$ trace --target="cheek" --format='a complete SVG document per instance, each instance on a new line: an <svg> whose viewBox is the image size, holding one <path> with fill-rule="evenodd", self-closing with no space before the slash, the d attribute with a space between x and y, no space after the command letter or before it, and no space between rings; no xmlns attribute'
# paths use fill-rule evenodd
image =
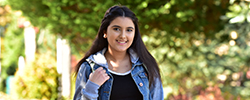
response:
<svg viewBox="0 0 250 100"><path fill-rule="evenodd" d="M110 32L105 35L107 35L107 39L112 38L113 38L114 34Z"/></svg>
<svg viewBox="0 0 250 100"><path fill-rule="evenodd" d="M132 34L129 36L130 40L134 40L135 34Z"/></svg>

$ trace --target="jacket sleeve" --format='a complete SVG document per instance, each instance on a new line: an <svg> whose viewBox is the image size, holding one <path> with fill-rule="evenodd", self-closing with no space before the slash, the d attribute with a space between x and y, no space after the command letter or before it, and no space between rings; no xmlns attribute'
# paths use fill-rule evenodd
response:
<svg viewBox="0 0 250 100"><path fill-rule="evenodd" d="M161 82L159 78L156 78L155 80L155 84L153 85L152 83L152 86L150 88L150 95L152 98L152 100L164 100L164 96L162 83Z"/></svg>
<svg viewBox="0 0 250 100"><path fill-rule="evenodd" d="M100 86L88 80L89 76L90 72L91 74L91 69L87 62L84 62L80 67L78 72L75 84L75 89L74 100L97 100L98 96L98 90Z"/></svg>

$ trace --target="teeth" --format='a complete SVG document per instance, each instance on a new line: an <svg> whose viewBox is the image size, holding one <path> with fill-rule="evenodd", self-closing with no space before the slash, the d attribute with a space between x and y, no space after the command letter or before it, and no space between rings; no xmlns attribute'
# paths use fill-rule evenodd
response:
<svg viewBox="0 0 250 100"><path fill-rule="evenodd" d="M128 41L118 41L118 40L116 41L122 44L126 43Z"/></svg>
<svg viewBox="0 0 250 100"><path fill-rule="evenodd" d="M121 42L117 41L120 43L127 43L125 42Z"/></svg>

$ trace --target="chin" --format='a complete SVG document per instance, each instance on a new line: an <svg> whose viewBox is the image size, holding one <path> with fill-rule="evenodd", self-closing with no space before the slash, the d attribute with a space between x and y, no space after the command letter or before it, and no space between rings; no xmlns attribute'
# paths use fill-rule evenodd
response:
<svg viewBox="0 0 250 100"><path fill-rule="evenodd" d="M122 52L126 52L128 50L126 49L117 49L116 51Z"/></svg>
<svg viewBox="0 0 250 100"><path fill-rule="evenodd" d="M121 52L127 51L128 48L117 48L114 50Z"/></svg>
<svg viewBox="0 0 250 100"><path fill-rule="evenodd" d="M126 52L129 48L131 46L113 46L109 45L109 49L113 50L111 51L122 52Z"/></svg>

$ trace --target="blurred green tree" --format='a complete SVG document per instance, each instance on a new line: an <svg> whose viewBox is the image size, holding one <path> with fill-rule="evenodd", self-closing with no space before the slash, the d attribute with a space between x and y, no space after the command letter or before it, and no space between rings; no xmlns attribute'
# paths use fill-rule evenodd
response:
<svg viewBox="0 0 250 100"><path fill-rule="evenodd" d="M220 0L185 0L187 1L179 0L168 0L164 1L152 0L123 0L119 1L113 0L106 1L98 0L90 0L92 1L84 0L42 0L22 0L24 1L16 0L8 1L12 8L17 10L21 10L25 16L29 18L33 25L42 28L47 28L51 30L53 34L58 34L64 38L66 38L70 40L73 50L73 52L80 53L84 53L88 49L92 42L97 32L100 25L101 20L106 10L111 6L118 4L126 5L135 12L139 19L140 27L142 35L147 35L151 34L150 30L154 29L159 30L166 31L176 36L180 35L179 31L186 32L192 32L196 31L199 33L204 32L206 36L214 36L213 32L220 30L223 26L223 22L218 18L222 15L224 15L227 10L228 5L228 0L218 1ZM169 36L163 36L168 40ZM165 41L167 42L162 44L168 44L169 41Z"/></svg>
<svg viewBox="0 0 250 100"><path fill-rule="evenodd" d="M0 27L1 45L1 77L0 84L1 82L0 89L2 91L6 90L5 89L5 82L6 78L10 75L14 75L15 72L18 65L18 57L20 56L24 56L24 43L23 34L23 29L19 28L18 29L17 21L18 15L17 15L12 11L10 6L5 3L7 2L1 1L0 2Z"/></svg>
<svg viewBox="0 0 250 100"><path fill-rule="evenodd" d="M189 99L200 98L207 95L202 92L212 92L210 87L220 87L219 91L224 92L218 94L224 98L235 98L238 96L242 98L248 98L249 84L249 80L245 77L249 67L249 43L249 24L248 20L250 19L249 14L249 1L245 0L168 0L164 1L154 0L129 0L121 1L111 0L107 1L95 0L88 1L84 0L41 0L43 1L35 0L12 0L7 2L16 10L22 10L25 16L36 26L48 29L53 33L70 40L73 53L82 55L90 46L98 30L102 18L105 11L111 6L118 4L126 5L136 14L139 19L139 23L144 42L145 42L148 48L158 62L161 68L163 77L163 83L166 96L169 99ZM238 37L233 39L232 37L235 32ZM214 98L219 96L216 94L212 94Z"/></svg>
<svg viewBox="0 0 250 100"><path fill-rule="evenodd" d="M36 55L35 62L28 64L22 69L18 69L15 75L14 81L12 83L13 88L11 92L12 96L16 97L18 99L32 99L51 100L55 100L59 98L58 95L59 82L58 81L59 74L57 72L56 65L56 61L55 57L51 56L51 53L53 52L47 52L45 53ZM48 60L43 60L45 59L50 59Z"/></svg>
<svg viewBox="0 0 250 100"><path fill-rule="evenodd" d="M249 63L250 59L249 54L249 32L250 34L249 25L249 14L249 1L235 1L231 0L228 6L228 12L224 15L217 16L221 22L226 22L222 28L218 31L214 31L208 35L209 32L204 31L200 31L193 30L193 32L185 32L177 30L178 35L172 34L167 31L152 30L152 35L148 35L143 36L144 41L150 49L150 52L155 56L159 63L162 70L163 77L165 88L166 95L168 96L168 99L200 99L210 97L214 98L235 99L240 98L244 100L250 97L249 93L250 91L249 84L250 81L249 74L247 79L247 73L250 73L249 68ZM169 41L166 45L164 41ZM168 36L167 40L164 36ZM220 89L216 89L218 86ZM214 23L219 23L217 22L211 22Z"/></svg>

